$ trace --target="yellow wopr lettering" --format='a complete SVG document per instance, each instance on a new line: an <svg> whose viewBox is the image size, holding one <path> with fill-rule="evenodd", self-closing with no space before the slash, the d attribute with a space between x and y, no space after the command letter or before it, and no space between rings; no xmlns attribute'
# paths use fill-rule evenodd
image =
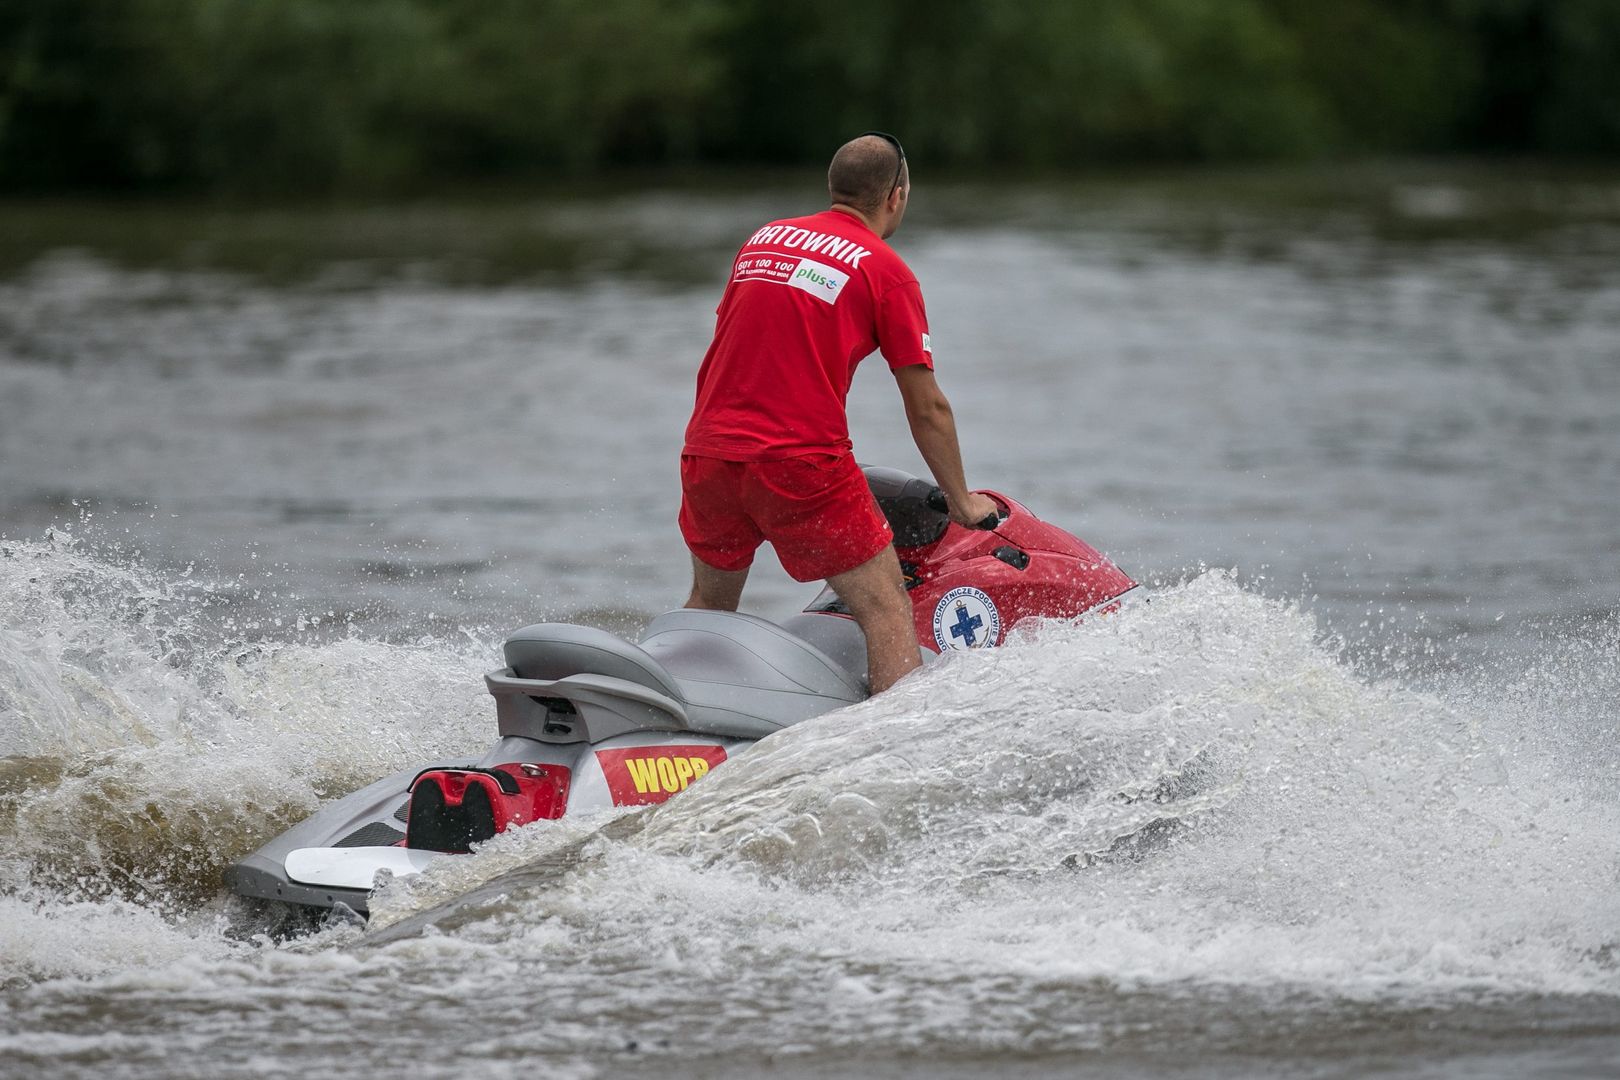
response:
<svg viewBox="0 0 1620 1080"><path fill-rule="evenodd" d="M627 759L624 763L638 792L645 794L655 789L658 784L658 777L653 762L645 759L633 759Z"/></svg>

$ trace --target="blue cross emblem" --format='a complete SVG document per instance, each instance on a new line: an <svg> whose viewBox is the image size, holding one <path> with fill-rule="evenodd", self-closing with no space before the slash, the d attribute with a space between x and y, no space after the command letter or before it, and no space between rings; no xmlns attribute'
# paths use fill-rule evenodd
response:
<svg viewBox="0 0 1620 1080"><path fill-rule="evenodd" d="M975 632L983 625L983 618L977 615L969 616L965 603L959 599L956 604L956 611L957 615L955 624L950 627L951 637L963 639L965 645L971 648L975 645L976 636Z"/></svg>

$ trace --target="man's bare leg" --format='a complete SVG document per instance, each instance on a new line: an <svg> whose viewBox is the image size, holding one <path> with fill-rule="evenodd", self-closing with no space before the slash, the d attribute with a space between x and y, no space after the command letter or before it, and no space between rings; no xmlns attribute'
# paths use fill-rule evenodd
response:
<svg viewBox="0 0 1620 1080"><path fill-rule="evenodd" d="M704 563L694 556L692 560L694 582L692 591L684 607L689 608L735 611L748 576L748 569L732 572L720 570Z"/></svg>
<svg viewBox="0 0 1620 1080"><path fill-rule="evenodd" d="M907 595L897 555L891 545L860 566L829 579L829 584L849 609L864 633L867 644L870 690L875 695L887 689L908 673L921 665L910 600Z"/></svg>

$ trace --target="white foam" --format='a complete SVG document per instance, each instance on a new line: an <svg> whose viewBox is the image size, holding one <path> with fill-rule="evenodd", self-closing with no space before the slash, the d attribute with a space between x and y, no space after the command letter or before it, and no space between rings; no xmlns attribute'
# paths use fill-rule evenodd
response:
<svg viewBox="0 0 1620 1080"><path fill-rule="evenodd" d="M60 893L47 895L27 891L0 895L0 982L17 979L33 982L58 978L90 979L142 968L155 968L205 955L219 956L226 951L222 939L208 931L198 934L192 927L172 921L153 908L119 898L82 899Z"/></svg>
<svg viewBox="0 0 1620 1080"><path fill-rule="evenodd" d="M418 761L476 751L489 741L489 713L477 674L494 649L468 640L396 645L353 638L326 643L223 642L199 648L195 614L203 603L189 582L185 589L81 552L68 539L7 543L0 567L0 827L9 833L0 864L5 880L40 878L75 887L111 889L163 906L192 904L216 892L221 867L312 812L322 801Z"/></svg>
<svg viewBox="0 0 1620 1080"><path fill-rule="evenodd" d="M287 945L233 942L205 904L212 882L185 887L319 801L391 769L488 740L493 718L477 677L485 658L468 642L237 644L166 661L153 623L66 611L8 619L32 644L5 654L14 670L81 671L130 707L128 714L30 696L48 716L15 745L45 771L5 793L15 824L0 893L2 977L39 987L76 982L94 997L181 999L253 1030L257 1014L315 1018L334 1003L365 1002L382 1017L405 985L507 1049L494 1018L547 1003L535 1054L593 1053L614 1017L643 1016L642 1035L724 1046L945 1046L968 1023L996 1046L1073 1045L1095 1021L1058 1003L1109 989L1207 987L1383 999L1506 992L1620 995L1614 963L1620 821L1613 793L1570 766L1564 741L1520 742L1535 706L1493 713L1466 699L1362 680L1320 642L1310 618L1208 573L1111 618L1022 628L1006 649L951 657L880 698L772 736L665 805L616 817L531 825L380 891L369 931L341 926ZM104 640L111 665L64 643ZM70 750L81 717L89 750Z"/></svg>
<svg viewBox="0 0 1620 1080"><path fill-rule="evenodd" d="M1438 697L1360 680L1317 641L1310 619L1210 573L1110 621L1031 628L1000 652L956 656L881 698L775 735L640 821L624 840L598 839L573 875L506 899L540 922L588 896L610 903L614 920L581 928L571 959L656 931L677 950L706 933L757 949L781 949L783 927L797 926L820 952L913 970L976 971L978 976L1302 986L1354 995L1478 988L1620 994L1620 977L1604 959L1618 921L1616 805L1573 800L1550 769L1511 751L1513 734ZM666 894L645 905L647 880L704 894L691 908ZM1154 821L1166 835L1122 851L1110 846ZM522 862L524 834L513 834L499 868ZM760 889L771 897L772 919L757 923ZM531 860L549 857L536 833Z"/></svg>

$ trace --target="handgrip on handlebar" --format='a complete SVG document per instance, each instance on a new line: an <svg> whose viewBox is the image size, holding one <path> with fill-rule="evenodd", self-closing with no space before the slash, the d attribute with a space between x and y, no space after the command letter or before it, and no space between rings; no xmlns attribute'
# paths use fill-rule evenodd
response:
<svg viewBox="0 0 1620 1080"><path fill-rule="evenodd" d="M949 514L949 501L942 489L936 486L930 490L925 499L926 505L931 509L943 514ZM1006 516L998 507L997 511L969 527L974 529L987 531L995 529Z"/></svg>

